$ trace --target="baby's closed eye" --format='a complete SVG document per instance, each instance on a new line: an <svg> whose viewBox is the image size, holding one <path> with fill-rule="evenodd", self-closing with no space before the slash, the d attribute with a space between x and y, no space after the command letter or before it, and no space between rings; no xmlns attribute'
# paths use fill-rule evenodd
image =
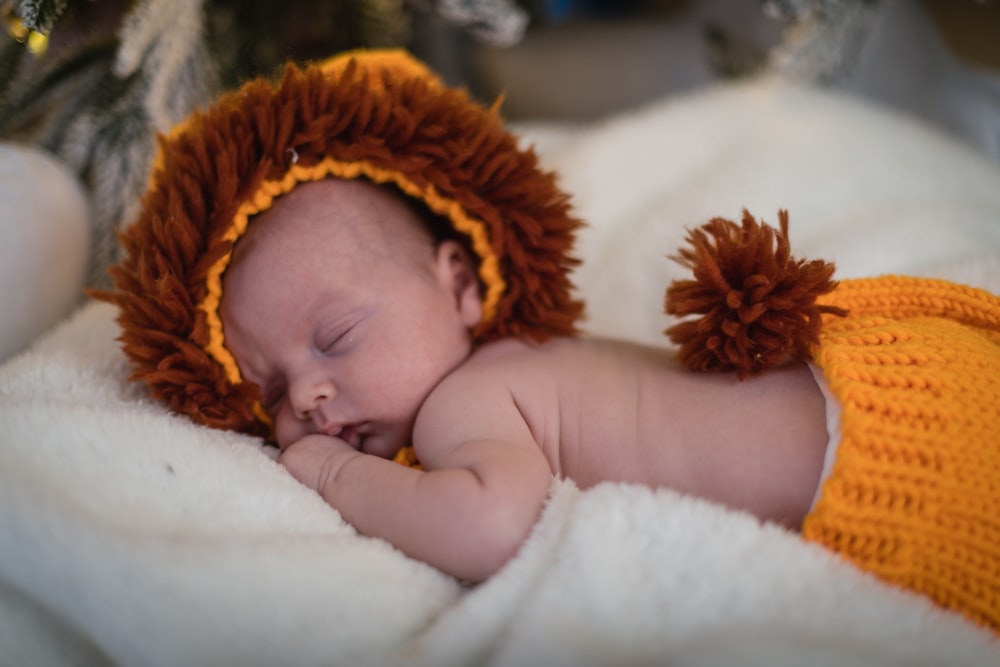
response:
<svg viewBox="0 0 1000 667"><path fill-rule="evenodd" d="M360 313L352 313L347 316L338 318L334 321L318 328L314 337L314 343L317 349L324 354L333 355L348 351L357 339L363 318Z"/></svg>
<svg viewBox="0 0 1000 667"><path fill-rule="evenodd" d="M335 329L318 337L318 342L317 347L325 354L334 354L348 347L353 340L353 326L350 327Z"/></svg>

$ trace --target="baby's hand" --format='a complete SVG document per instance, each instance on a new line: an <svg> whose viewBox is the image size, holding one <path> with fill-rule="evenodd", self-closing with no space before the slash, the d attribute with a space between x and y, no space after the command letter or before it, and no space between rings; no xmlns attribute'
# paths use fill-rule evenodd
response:
<svg viewBox="0 0 1000 667"><path fill-rule="evenodd" d="M339 438L317 434L312 434L306 436L287 447L278 458L278 463L282 465L299 481L308 487L322 493L327 484L333 481L345 463L355 457L364 455Z"/></svg>

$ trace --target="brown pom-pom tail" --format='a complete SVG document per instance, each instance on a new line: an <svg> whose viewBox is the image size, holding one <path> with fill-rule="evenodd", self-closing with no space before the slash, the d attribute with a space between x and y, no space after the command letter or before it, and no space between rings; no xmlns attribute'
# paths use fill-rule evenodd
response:
<svg viewBox="0 0 1000 667"><path fill-rule="evenodd" d="M700 228L690 230L686 240L690 247L683 247L672 259L692 270L693 279L674 281L666 290L665 307L667 313L686 319L665 330L671 341L679 346L678 357L690 370L736 371L741 379L779 364L789 357L808 358L810 346L816 342L824 314L843 316L847 311L833 306L817 304L817 298L833 290L837 284L832 278L836 266L824 260L800 260L791 256L788 238L788 214L784 209L778 212L780 230L759 222L744 208L741 226L725 218L714 218Z"/></svg>

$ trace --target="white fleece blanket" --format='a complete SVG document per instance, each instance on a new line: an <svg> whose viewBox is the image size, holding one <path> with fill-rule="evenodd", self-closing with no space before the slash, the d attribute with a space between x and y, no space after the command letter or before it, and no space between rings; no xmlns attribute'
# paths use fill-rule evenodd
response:
<svg viewBox="0 0 1000 667"><path fill-rule="evenodd" d="M1000 665L1000 643L961 618L938 610L918 596L892 589L779 528L674 492L609 483L582 492L569 481L554 481L550 503L523 549L497 576L477 588L467 588L375 539L358 536L332 509L290 477L252 439L201 428L168 413L125 380L128 370L116 344L112 307L91 303L29 351L0 367L0 665L493 665L969 665ZM774 223L778 207L790 209L792 247L799 255L836 259L842 277L891 271L946 276L1000 290L1000 168L971 150L906 118L823 93L762 80L676 97L592 126L524 128L591 224L581 240L578 282L590 305L592 332L661 343L663 287L680 271L664 258L679 245L684 230L718 214L737 219L743 206Z"/></svg>

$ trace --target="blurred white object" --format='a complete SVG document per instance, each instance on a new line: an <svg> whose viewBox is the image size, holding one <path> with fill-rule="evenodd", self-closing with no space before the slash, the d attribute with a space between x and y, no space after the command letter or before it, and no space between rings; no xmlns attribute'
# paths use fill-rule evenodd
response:
<svg viewBox="0 0 1000 667"><path fill-rule="evenodd" d="M0 363L16 354L65 317L81 302L89 247L89 226L88 205L82 189L75 177L52 156L34 147L11 143L0 143Z"/></svg>
<svg viewBox="0 0 1000 667"><path fill-rule="evenodd" d="M800 81L818 82L841 89L934 123L1000 162L1000 73L993 67L964 59L948 45L928 3L908 0L883 0L879 2L840 1L783 3L772 0L771 5L790 5L784 9L800 16L785 15L800 22L789 31L784 43L771 54L775 71ZM1000 14L982 13L983 21L995 21ZM964 25L956 19L956 26Z"/></svg>

